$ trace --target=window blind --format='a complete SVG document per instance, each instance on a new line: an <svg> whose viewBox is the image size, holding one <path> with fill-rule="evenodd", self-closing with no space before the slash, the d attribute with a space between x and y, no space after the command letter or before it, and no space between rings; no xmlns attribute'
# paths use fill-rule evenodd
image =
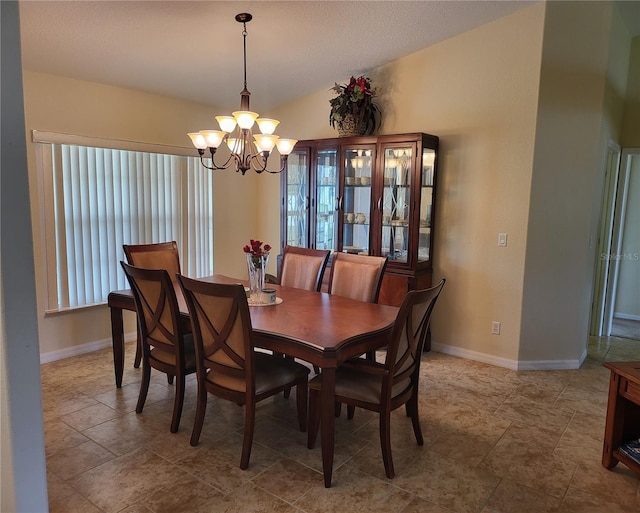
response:
<svg viewBox="0 0 640 513"><path fill-rule="evenodd" d="M201 166L197 157L134 150L41 142L38 160L44 175L46 249L47 255L48 311L58 311L104 303L110 290L129 288L119 262L124 259L122 244L142 244L175 240L178 246L183 274L194 277L213 274L213 186L211 173Z"/></svg>

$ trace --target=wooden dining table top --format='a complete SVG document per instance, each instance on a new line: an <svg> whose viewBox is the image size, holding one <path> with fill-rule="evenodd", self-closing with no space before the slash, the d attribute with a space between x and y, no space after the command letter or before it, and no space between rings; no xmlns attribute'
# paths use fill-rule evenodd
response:
<svg viewBox="0 0 640 513"><path fill-rule="evenodd" d="M276 296L283 301L277 305L250 306L250 313L253 330L258 339L286 338L286 353L296 352L295 356L310 358L310 363L318 363L318 359L337 355L344 346L357 345L358 340L364 337L369 339L377 333L386 334L393 323L398 311L398 307L363 302L331 294L269 284L269 287L276 290ZM135 310L131 290L113 291L109 299L109 306L119 306L125 309ZM223 275L217 274L198 279L203 281L245 285L244 281ZM187 306L179 287L176 282L176 295L181 313L188 320ZM358 353L360 349L356 347L342 360ZM292 347L297 345L299 350L293 352ZM316 357L312 356L315 351Z"/></svg>

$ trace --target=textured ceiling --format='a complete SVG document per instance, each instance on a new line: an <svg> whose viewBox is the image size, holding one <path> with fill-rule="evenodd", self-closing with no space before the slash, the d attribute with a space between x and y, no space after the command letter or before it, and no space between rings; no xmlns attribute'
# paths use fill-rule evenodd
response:
<svg viewBox="0 0 640 513"><path fill-rule="evenodd" d="M242 84L242 26L233 19L240 12L253 13L253 19L247 26L248 88L252 93L252 108L259 112L345 80L352 74L364 72L524 7L532 2L513 1L289 1L283 2L261 1L28 1L20 2L23 62L26 69L57 74L74 78L122 86L218 106L238 104Z"/></svg>
<svg viewBox="0 0 640 513"><path fill-rule="evenodd" d="M242 87L242 26L233 19L239 12L250 12L254 18L247 26L248 88L252 93L252 109L260 112L344 80L351 75L364 72L530 5L529 1L283 1L27 1L20 1L23 62L26 69L137 89L164 95L192 100L216 106L237 105Z"/></svg>

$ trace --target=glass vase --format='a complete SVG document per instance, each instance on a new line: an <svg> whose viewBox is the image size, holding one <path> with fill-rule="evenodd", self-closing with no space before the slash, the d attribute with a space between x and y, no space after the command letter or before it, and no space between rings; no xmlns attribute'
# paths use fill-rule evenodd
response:
<svg viewBox="0 0 640 513"><path fill-rule="evenodd" d="M269 257L268 253L258 256L247 252L247 260L249 283L250 293L249 302L254 303L260 303L261 301L262 290L265 284L265 279L266 269Z"/></svg>

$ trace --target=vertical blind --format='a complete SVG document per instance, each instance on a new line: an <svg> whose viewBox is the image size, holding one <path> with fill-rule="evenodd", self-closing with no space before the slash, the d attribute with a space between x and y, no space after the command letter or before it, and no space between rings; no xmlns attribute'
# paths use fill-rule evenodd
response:
<svg viewBox="0 0 640 513"><path fill-rule="evenodd" d="M65 144L38 144L47 147L39 155L45 176L45 198L51 194L45 205L46 219L45 223L48 266L49 312L104 303L110 290L129 288L119 262L124 259L122 244L142 244L176 240L178 246L183 274L195 277L213 274L213 187L211 174L199 164L199 158L177 155ZM55 266L50 264L54 256Z"/></svg>

